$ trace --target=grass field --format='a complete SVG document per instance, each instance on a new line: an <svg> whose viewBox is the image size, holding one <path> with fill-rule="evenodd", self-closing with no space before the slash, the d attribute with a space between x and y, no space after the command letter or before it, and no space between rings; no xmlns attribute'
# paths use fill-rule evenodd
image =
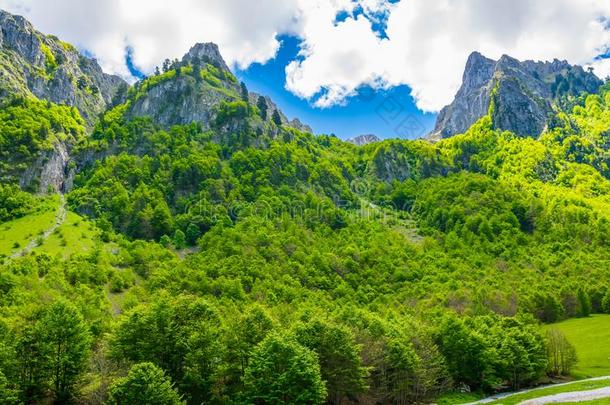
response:
<svg viewBox="0 0 610 405"><path fill-rule="evenodd" d="M59 255L65 258L69 257L72 253L85 253L90 252L94 245L99 232L92 223L72 212L68 212L65 220L62 225L53 232L35 251L42 251L50 254L54 256Z"/></svg>
<svg viewBox="0 0 610 405"><path fill-rule="evenodd" d="M436 401L436 405L445 405L464 404L477 401L477 400L482 399L482 395L475 393L464 393L453 392L445 394Z"/></svg>
<svg viewBox="0 0 610 405"><path fill-rule="evenodd" d="M545 329L554 328L558 329L563 332L569 341L573 344L576 349L578 361L572 373L575 378L585 378L610 375L610 315L593 315L588 318L571 319L560 323L546 326Z"/></svg>
<svg viewBox="0 0 610 405"><path fill-rule="evenodd" d="M59 204L59 197L55 195L47 198L43 201L36 212L18 219L0 224L0 255L9 256L23 248L31 241L48 229L54 224Z"/></svg>

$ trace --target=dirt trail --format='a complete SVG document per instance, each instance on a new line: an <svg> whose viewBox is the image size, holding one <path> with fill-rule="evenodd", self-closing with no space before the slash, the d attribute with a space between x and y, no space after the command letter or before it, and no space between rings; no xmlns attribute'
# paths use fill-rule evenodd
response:
<svg viewBox="0 0 610 405"><path fill-rule="evenodd" d="M574 402L581 402L596 399L610 397L610 387L606 387L587 391L574 391L550 395L524 401L519 404L538 405L549 403ZM565 383L546 385L530 389L508 393L498 394L472 403L464 404L465 405L483 404L492 402L516 395L540 390L553 387L565 386L588 381L609 380L610 376L602 376L582 380L578 380ZM592 395L604 395L597 397L588 397ZM545 402L537 402L539 401L547 401Z"/></svg>
<svg viewBox="0 0 610 405"><path fill-rule="evenodd" d="M58 227L62 225L65 220L67 213L66 208L66 204L64 196L60 193L60 203L55 219L55 223L49 228L41 235L37 236L31 240L24 248L10 256L11 258L15 258L23 256L28 253L33 249L38 246L39 238L42 238L43 241L47 239Z"/></svg>
<svg viewBox="0 0 610 405"><path fill-rule="evenodd" d="M540 405L554 403L567 403L565 402L573 403L597 400L610 397L610 387L605 387L592 390L569 392L556 394L533 399L521 402L522 405Z"/></svg>

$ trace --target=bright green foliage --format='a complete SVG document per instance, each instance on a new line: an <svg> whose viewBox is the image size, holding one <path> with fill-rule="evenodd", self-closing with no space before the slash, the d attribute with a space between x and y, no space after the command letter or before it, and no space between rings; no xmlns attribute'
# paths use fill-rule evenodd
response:
<svg viewBox="0 0 610 405"><path fill-rule="evenodd" d="M253 351L250 362L245 371L244 383L246 400L250 403L281 404L322 404L326 396L326 390L320 374L320 370L315 353L298 344L296 340L291 336L273 333L266 337Z"/></svg>
<svg viewBox="0 0 610 405"><path fill-rule="evenodd" d="M181 249L185 247L186 245L186 237L184 233L184 232L179 229L174 233L173 241L174 245L177 249Z"/></svg>
<svg viewBox="0 0 610 405"><path fill-rule="evenodd" d="M28 158L39 151L49 149L53 139L68 140L74 142L84 135L84 122L78 113L74 108L56 105L28 98L15 98L3 103L0 107L0 142L3 160L6 161L9 157L13 159L17 153L24 158Z"/></svg>
<svg viewBox="0 0 610 405"><path fill-rule="evenodd" d="M224 361L226 365L224 373L225 386L224 389L226 395L231 396L237 395L243 387L242 382L244 376L245 370L249 363L252 352L255 348L273 329L277 327L276 323L265 309L258 305L252 305L248 310L229 323L225 328L225 344L226 348Z"/></svg>
<svg viewBox="0 0 610 405"><path fill-rule="evenodd" d="M356 344L353 336L348 329L318 320L313 320L297 328L295 333L298 341L304 346L314 351L318 356L322 378L325 383L329 399L334 403L340 403L343 397L352 398L365 391L366 385L367 369L363 367L360 355L360 348Z"/></svg>
<svg viewBox="0 0 610 405"><path fill-rule="evenodd" d="M53 144L59 141L75 144L85 134L84 122L75 108L60 106L30 98L22 98L18 97L0 102L0 179L6 181L14 180L34 162L43 152L53 150Z"/></svg>
<svg viewBox="0 0 610 405"><path fill-rule="evenodd" d="M6 185L0 184L0 223L21 217L33 211L37 204L37 202L30 194L23 192L17 185L4 184Z"/></svg>
<svg viewBox="0 0 610 405"><path fill-rule="evenodd" d="M439 327L437 341L446 359L449 371L456 383L463 383L475 390L486 387L494 386L498 381L493 373L493 360L494 354L487 341L487 337L480 334L480 332L467 326L464 321L456 317L452 316L446 318Z"/></svg>
<svg viewBox="0 0 610 405"><path fill-rule="evenodd" d="M512 388L515 389L532 383L542 376L547 366L547 355L545 345L539 331L531 325L526 325L515 320L506 320L500 323L500 330L492 327L491 331L501 366L499 375L503 379L510 381Z"/></svg>
<svg viewBox="0 0 610 405"><path fill-rule="evenodd" d="M182 387L190 401L197 403L202 400L211 397L213 377L220 362L221 354L218 343L219 319L215 309L202 299L185 296L177 299L161 298L151 305L137 307L118 325L112 347L114 358L125 358L135 362L152 361L166 372L172 379Z"/></svg>
<svg viewBox="0 0 610 405"><path fill-rule="evenodd" d="M610 289L608 289L603 297L602 302L602 309L604 313L609 314L610 314Z"/></svg>
<svg viewBox="0 0 610 405"><path fill-rule="evenodd" d="M201 235L201 232L198 226L192 223L188 225L188 226L185 233L186 241L189 245L195 245L197 240Z"/></svg>
<svg viewBox="0 0 610 405"><path fill-rule="evenodd" d="M0 370L0 405L15 405L19 403L18 391L10 387L9 383L4 375Z"/></svg>
<svg viewBox="0 0 610 405"><path fill-rule="evenodd" d="M18 387L23 400L42 398L47 389L52 392L55 400L59 402L69 401L74 397L76 390L87 364L91 341L91 336L81 314L70 304L61 300L32 313L29 317L15 327L13 331L5 332L15 337L3 336L0 353L0 365L7 378Z"/></svg>
<svg viewBox="0 0 610 405"><path fill-rule="evenodd" d="M58 66L56 59L53 53L49 47L49 46L42 42L40 44L40 49L43 54L45 57L45 62L46 70L47 74L50 74L54 73Z"/></svg>
<svg viewBox="0 0 610 405"><path fill-rule="evenodd" d="M184 403L172 385L171 380L165 376L162 370L151 363L140 363L133 366L126 377L120 378L113 382L109 389L109 398L106 403L110 405L114 404L119 405L138 405L142 404L159 405L179 405Z"/></svg>
<svg viewBox="0 0 610 405"><path fill-rule="evenodd" d="M85 369L89 353L91 340L90 335L81 315L76 308L65 302L60 301L51 305L44 313L42 318L37 326L40 330L39 335L47 355L45 362L49 370L51 386L57 400L62 401L70 399L74 392L74 386L78 383L78 378Z"/></svg>
<svg viewBox="0 0 610 405"><path fill-rule="evenodd" d="M224 101L219 104L217 113L216 118L216 125L219 127L226 125L229 121L234 120L243 120L249 116L249 107L247 102L242 100L229 102Z"/></svg>

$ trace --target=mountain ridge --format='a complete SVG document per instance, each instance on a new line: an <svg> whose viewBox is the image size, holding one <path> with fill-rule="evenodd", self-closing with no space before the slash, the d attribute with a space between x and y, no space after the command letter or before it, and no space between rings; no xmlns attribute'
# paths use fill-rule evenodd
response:
<svg viewBox="0 0 610 405"><path fill-rule="evenodd" d="M480 118L491 113L494 128L511 131L520 136L536 137L541 134L548 122L549 117L555 112L555 105L563 99L577 96L584 93L596 93L603 82L591 72L585 72L582 67L570 65L567 61L555 60L551 62L520 61L505 54L497 61L490 59L475 51L469 57L465 67L461 86L451 104L443 108L438 116L435 128L429 135L428 139L437 140L463 133Z"/></svg>

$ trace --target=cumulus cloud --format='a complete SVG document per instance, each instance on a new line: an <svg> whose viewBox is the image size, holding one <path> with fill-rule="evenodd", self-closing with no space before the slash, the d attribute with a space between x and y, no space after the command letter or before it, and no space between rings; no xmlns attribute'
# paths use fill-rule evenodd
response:
<svg viewBox="0 0 610 405"><path fill-rule="evenodd" d="M287 70L287 88L299 96L314 100L316 105L323 107L342 102L364 84L380 87L389 87L401 84L409 85L419 108L428 111L437 111L452 100L461 82L462 73L469 54L476 49L492 59L507 54L520 59L547 60L564 59L577 64L588 64L605 51L610 41L606 17L610 15L610 2L603 0L513 0L509 2L502 0L404 0L395 4L371 0L363 2L373 14L381 12L387 17L386 37L381 38L372 28L367 16L357 15L336 25L331 13L311 12L319 15L311 26L305 24L302 59L289 63ZM609 73L610 63L600 60L592 65L600 72Z"/></svg>
<svg viewBox="0 0 610 405"><path fill-rule="evenodd" d="M263 63L274 57L280 45L278 35L293 35L302 39L299 57L287 64L285 85L288 90L322 108L343 103L363 85L384 88L405 84L409 86L419 107L427 111L437 111L451 101L460 84L465 63L470 52L477 50L492 58L507 54L520 59L549 60L557 58L592 66L598 75L604 77L610 73L610 61L597 57L607 52L610 41L608 18L610 14L610 0L436 0L403 0L399 2L383 0L175 0L170 3L163 0L99 0L92 2L77 0L0 0L0 7L25 15L43 31L53 33L93 53L106 70L126 76L125 47L132 46L134 63L149 74L164 58L180 58L195 42L210 41L218 43L228 63L244 67L255 62Z"/></svg>

